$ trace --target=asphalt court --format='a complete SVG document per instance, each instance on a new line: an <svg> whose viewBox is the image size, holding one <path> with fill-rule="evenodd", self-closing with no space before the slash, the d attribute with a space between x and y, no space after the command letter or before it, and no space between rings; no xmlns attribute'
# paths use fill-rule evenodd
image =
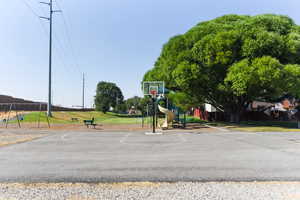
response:
<svg viewBox="0 0 300 200"><path fill-rule="evenodd" d="M185 181L300 181L300 133L261 133L223 132L216 130L216 132L167 132L161 135L147 135L143 132L52 132L46 137L29 142L0 148L0 182L117 182L140 181L174 182Z"/></svg>

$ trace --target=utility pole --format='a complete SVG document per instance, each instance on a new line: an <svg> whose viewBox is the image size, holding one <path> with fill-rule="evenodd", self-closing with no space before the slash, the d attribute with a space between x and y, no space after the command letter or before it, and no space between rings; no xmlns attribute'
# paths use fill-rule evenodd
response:
<svg viewBox="0 0 300 200"><path fill-rule="evenodd" d="M50 32L49 37L49 73L48 77L49 81L48 90L48 98L47 115L48 117L52 117L52 80L52 26L53 20L52 22L53 17L53 13L56 12L63 12L59 10L53 10L53 0L50 0L50 2L41 2L39 3L44 4L49 6L49 13L50 11L49 17L40 17L41 19L45 19L49 21L50 26L49 31Z"/></svg>
<svg viewBox="0 0 300 200"><path fill-rule="evenodd" d="M82 108L84 111L85 107L85 75L83 72L83 81L82 96Z"/></svg>

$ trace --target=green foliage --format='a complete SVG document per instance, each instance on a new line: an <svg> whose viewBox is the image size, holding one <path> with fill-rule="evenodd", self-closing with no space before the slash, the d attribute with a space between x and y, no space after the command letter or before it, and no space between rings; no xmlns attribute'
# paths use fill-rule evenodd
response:
<svg viewBox="0 0 300 200"><path fill-rule="evenodd" d="M143 113L147 112L146 111L146 107L149 101L149 99L145 98L137 97L139 96L135 96L131 98L130 98L125 101L125 103L127 110L132 109L130 108L134 108L139 111Z"/></svg>
<svg viewBox="0 0 300 200"><path fill-rule="evenodd" d="M256 99L271 100L287 94L300 96L299 87L299 77L300 73L299 69L300 59L300 29L289 17L280 15L266 14L268 15L248 16L228 15L209 21L200 23L184 34L173 37L163 47L161 54L157 60L154 68L146 73L144 77L144 81L165 81L167 88L180 93L179 97L174 97L176 101L181 102L183 94L194 102L211 104L220 110L236 113L241 113L246 104ZM187 105L190 103L182 102Z"/></svg>
<svg viewBox="0 0 300 200"><path fill-rule="evenodd" d="M289 91L291 95L298 97L300 97L300 65L294 64L289 64L284 67L284 85L287 91Z"/></svg>
<svg viewBox="0 0 300 200"><path fill-rule="evenodd" d="M190 95L189 97L186 93L180 92L176 92L178 93L172 93L168 94L168 97L171 102L176 106L178 107L183 111L187 111L191 108L196 105L197 107L197 102L193 101L194 100Z"/></svg>
<svg viewBox="0 0 300 200"><path fill-rule="evenodd" d="M125 102L123 103L117 104L115 108L115 112L120 113L126 113L127 111L127 107Z"/></svg>
<svg viewBox="0 0 300 200"><path fill-rule="evenodd" d="M284 67L277 59L270 57L266 57L257 58L250 62L249 59L245 59L237 63L230 67L226 78L225 79L225 83L233 93L237 96L241 96L245 95L249 96L247 100L254 100L258 98L266 97L275 96L273 97L279 96L284 93L285 89L285 81L284 76L285 72Z"/></svg>
<svg viewBox="0 0 300 200"><path fill-rule="evenodd" d="M120 88L116 86L116 84L108 82L99 82L97 86L95 100L96 109L97 111L101 111L105 113L112 107L113 108L117 108L115 107L119 104L122 104L124 99L122 92Z"/></svg>

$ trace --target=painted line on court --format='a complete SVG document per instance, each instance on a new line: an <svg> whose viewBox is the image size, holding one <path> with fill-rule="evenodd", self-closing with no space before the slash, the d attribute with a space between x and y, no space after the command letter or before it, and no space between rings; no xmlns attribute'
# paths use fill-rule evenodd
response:
<svg viewBox="0 0 300 200"><path fill-rule="evenodd" d="M182 140L182 143L186 143L187 141L183 135L179 134L176 135Z"/></svg>
<svg viewBox="0 0 300 200"><path fill-rule="evenodd" d="M159 135L163 135L163 133L161 132L155 132L157 133L150 132L146 132L145 135L152 136Z"/></svg>
<svg viewBox="0 0 300 200"><path fill-rule="evenodd" d="M68 134L65 134L61 136L61 140L64 141L66 141L66 136L67 138Z"/></svg>
<svg viewBox="0 0 300 200"><path fill-rule="evenodd" d="M204 126L215 129L219 130L223 132L229 132L229 130L224 128L220 128L218 127L212 126L205 124L204 125Z"/></svg>
<svg viewBox="0 0 300 200"><path fill-rule="evenodd" d="M123 137L120 141L120 143L124 144L125 140L131 135L132 135L132 133L128 133L127 135Z"/></svg>

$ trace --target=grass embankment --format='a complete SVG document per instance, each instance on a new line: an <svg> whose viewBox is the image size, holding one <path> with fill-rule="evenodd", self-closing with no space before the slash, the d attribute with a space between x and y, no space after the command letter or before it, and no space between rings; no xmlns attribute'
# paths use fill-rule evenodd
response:
<svg viewBox="0 0 300 200"><path fill-rule="evenodd" d="M93 118L94 116L95 122L95 123L110 124L134 124L141 123L142 119L136 116L120 115L112 113L107 113L105 114L101 112L97 112L93 111L94 112L53 112L53 117L48 119L52 125L53 124L76 124L83 123L83 120L89 120ZM33 112L24 115L24 119L21 123L37 123L40 115L40 122L43 123L47 123L47 119L45 113ZM16 121L12 121L11 123L16 123Z"/></svg>

